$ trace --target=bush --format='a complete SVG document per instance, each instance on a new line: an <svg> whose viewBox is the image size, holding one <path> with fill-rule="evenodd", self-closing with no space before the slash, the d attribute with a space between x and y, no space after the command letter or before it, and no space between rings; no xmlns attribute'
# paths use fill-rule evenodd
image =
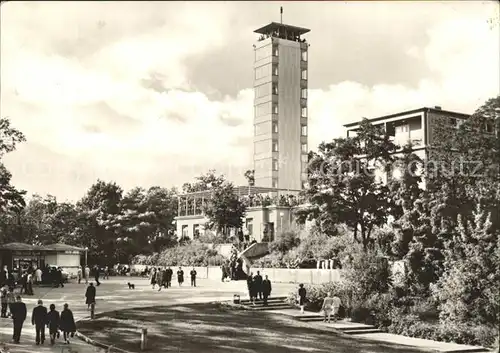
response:
<svg viewBox="0 0 500 353"><path fill-rule="evenodd" d="M278 234L277 235L275 240L269 244L269 252L278 252L284 254L296 247L300 244L300 237L297 231L293 230L288 230L290 231L285 231Z"/></svg>
<svg viewBox="0 0 500 353"><path fill-rule="evenodd" d="M149 256L139 255L133 258L133 263L136 264L162 266L205 266L214 265L218 266L224 262L226 259L215 250L210 248L206 245L198 242L191 242L191 243L173 248L168 248L161 252Z"/></svg>
<svg viewBox="0 0 500 353"><path fill-rule="evenodd" d="M459 344L476 345L481 345L487 347L491 347L495 345L495 341L497 337L498 332L495 328L483 325L473 325L450 323L444 324L436 323L432 323L421 321L417 315L408 315L406 316L395 316L392 323L388 329L389 332L406 336L433 340L437 341L452 342Z"/></svg>

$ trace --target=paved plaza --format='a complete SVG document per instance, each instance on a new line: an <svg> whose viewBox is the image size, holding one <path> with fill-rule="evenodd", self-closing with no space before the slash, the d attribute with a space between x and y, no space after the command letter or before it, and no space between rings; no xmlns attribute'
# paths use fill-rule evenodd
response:
<svg viewBox="0 0 500 353"><path fill-rule="evenodd" d="M191 287L185 282L181 288L174 282L173 287L162 291L152 290L148 279L121 277L112 277L108 280L102 280L101 286L97 287L96 313L131 308L209 302L232 299L234 294L247 295L246 281L230 282L225 283L204 279L199 279L196 287ZM35 329L31 324L31 313L38 299L42 299L47 307L53 302L60 311L64 303L68 303L74 314L76 320L87 317L89 313L85 304L85 284L69 283L63 288L35 288L35 297L23 296L23 301L27 304L28 314L24 326L20 345L11 344L12 332L12 321L8 319L0 319L0 339L11 353L32 352L63 352L63 349L69 353L68 346L59 341L54 347L50 347L46 341L45 346L34 346ZM81 353L102 351L88 345L75 338L71 344L73 351ZM285 295L296 286L292 284L282 284L276 283L273 290L275 295ZM129 289L126 283L130 281L136 285L134 290Z"/></svg>
<svg viewBox="0 0 500 353"><path fill-rule="evenodd" d="M294 320L288 312L260 312L229 309L213 303L232 299L234 294L240 294L243 298L247 298L246 281L223 283L206 279L199 279L197 287L179 286L174 283L173 287L160 292L152 289L147 279L116 277L105 281L97 288L96 313L115 312L98 318L91 322L84 322L79 325L82 332L96 341L137 352L141 326L148 328L150 352L304 352L381 353L402 352L411 353L420 351L399 342L395 344L345 336L323 325L314 325ZM0 319L0 349L5 348L11 353L51 352L66 353L104 353L104 349L94 347L74 337L69 347L60 341L51 347L46 341L45 346L34 346L34 328L31 324L31 311L40 297L48 307L53 302L59 311L64 303L68 303L77 320L89 316L85 303L85 284L69 283L63 288L36 288L35 296L22 298L28 307L28 316L24 326L20 344L11 344L12 324L10 319ZM273 296L285 295L295 288L296 284L274 283ZM128 280L136 285L135 289L128 289Z"/></svg>

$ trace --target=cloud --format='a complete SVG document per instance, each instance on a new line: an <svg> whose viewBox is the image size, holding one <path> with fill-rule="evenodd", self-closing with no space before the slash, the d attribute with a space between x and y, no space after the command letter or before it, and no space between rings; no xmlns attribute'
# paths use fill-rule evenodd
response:
<svg viewBox="0 0 500 353"><path fill-rule="evenodd" d="M6 157L7 166L13 171L15 184L32 192L49 193L74 199L79 198L97 177L115 180L126 188L156 184L167 186L178 185L211 168L217 168L237 183L244 182L243 171L252 167L253 143L252 30L262 24L262 14L270 11L270 5L259 3L254 13L248 10L235 17L238 8L226 3L197 4L179 3L175 7L159 3L146 3L140 7L135 3L31 3L15 2L2 5L1 56L1 116L10 116L14 125L27 134L28 142L17 151ZM493 28L487 21L499 7L494 3L443 8L440 13L435 5L429 4L424 16L408 15L408 7L393 5L405 21L391 23L402 31L387 25L390 11L377 5L371 11L359 4L325 7L324 16L315 20L312 4L290 4L285 11L290 20L317 28L311 32L309 112L309 146L314 149L321 141L344 135L343 123L424 106L440 105L445 109L470 113L488 98L499 93L499 27ZM321 42L325 34L322 29L332 37L331 46ZM353 25L354 19L366 21L366 26ZM27 172L23 165L29 162L35 172Z"/></svg>

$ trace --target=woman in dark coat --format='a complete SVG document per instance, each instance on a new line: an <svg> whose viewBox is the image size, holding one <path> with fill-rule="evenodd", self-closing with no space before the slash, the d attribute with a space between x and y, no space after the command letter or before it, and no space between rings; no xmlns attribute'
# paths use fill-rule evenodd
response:
<svg viewBox="0 0 500 353"><path fill-rule="evenodd" d="M47 326L49 329L49 333L52 346L55 342L56 334L58 337L58 330L60 321L60 317L59 312L55 310L55 306L56 305L52 304L50 306L50 310L47 315Z"/></svg>
<svg viewBox="0 0 500 353"><path fill-rule="evenodd" d="M301 311L302 315L304 313L304 309L306 302L306 296L307 294L303 284L299 284L298 295L299 299L298 297L299 304Z"/></svg>
<svg viewBox="0 0 500 353"><path fill-rule="evenodd" d="M91 282L87 288L85 296L86 298L86 303L88 306L88 310L90 310L91 304L95 304L96 290L96 289L93 285Z"/></svg>
<svg viewBox="0 0 500 353"><path fill-rule="evenodd" d="M72 312L69 308L68 303L64 304L64 308L60 316L60 325L59 323L60 328L63 333L64 341L65 339L66 344L69 344L69 335L73 336L76 331L76 326L73 314Z"/></svg>
<svg viewBox="0 0 500 353"><path fill-rule="evenodd" d="M151 277L150 284L152 285L152 289L155 289L155 286L157 282L157 277L156 279L157 273L156 268L153 267L151 272L151 276L149 277Z"/></svg>

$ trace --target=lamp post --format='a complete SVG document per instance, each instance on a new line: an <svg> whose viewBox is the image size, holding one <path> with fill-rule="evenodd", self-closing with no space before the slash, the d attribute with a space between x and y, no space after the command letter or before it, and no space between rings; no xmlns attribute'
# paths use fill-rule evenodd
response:
<svg viewBox="0 0 500 353"><path fill-rule="evenodd" d="M280 212L280 231L282 234L283 230L283 222L284 212Z"/></svg>
<svg viewBox="0 0 500 353"><path fill-rule="evenodd" d="M88 247L85 247L85 266L86 268L88 264L87 261L88 251Z"/></svg>

